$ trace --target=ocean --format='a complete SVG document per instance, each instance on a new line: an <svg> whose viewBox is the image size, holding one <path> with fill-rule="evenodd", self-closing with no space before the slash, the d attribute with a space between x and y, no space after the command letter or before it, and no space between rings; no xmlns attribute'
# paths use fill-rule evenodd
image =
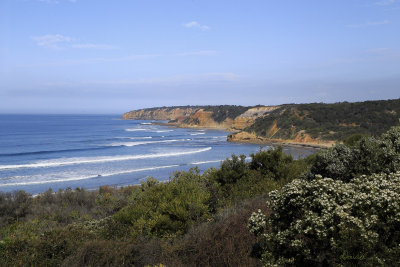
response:
<svg viewBox="0 0 400 267"><path fill-rule="evenodd" d="M50 188L55 191L61 189L81 187L89 189L94 189L104 185L119 186L138 184L149 177L153 177L161 181L167 180L176 171L186 171L196 166L202 171L219 166L224 159L230 158L232 154L248 156L260 150L260 145L231 143L226 141L228 132L215 130L170 128L166 126L154 125L152 121L121 120L119 115L0 115L0 191L9 192L16 190L24 190L29 193L34 194L43 192ZM306 156L314 152L312 149L286 147L284 151L291 154L296 158Z"/></svg>

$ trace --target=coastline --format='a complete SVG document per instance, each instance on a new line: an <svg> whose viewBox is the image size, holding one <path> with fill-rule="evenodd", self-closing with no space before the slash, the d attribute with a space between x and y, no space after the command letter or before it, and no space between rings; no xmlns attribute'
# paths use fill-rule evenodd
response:
<svg viewBox="0 0 400 267"><path fill-rule="evenodd" d="M22 190L34 196L46 192L50 187L54 192L68 188L84 188L91 191L98 190L101 186L106 185L113 187L138 186L141 180L151 176L166 182L174 171L186 171L192 167L197 166L203 171L213 167L218 167L219 163L234 153L249 155L259 150L261 145L281 145L285 146L286 153L293 154L295 158L314 153L318 150L311 146L272 142L253 142L246 140L239 142L233 142L227 137L240 130L227 127L230 125L219 125L211 124L211 127L202 127L207 125L193 125L169 123L166 121L138 120L133 123L126 120L116 120L112 117L104 116L100 121L96 120L93 125L102 125L95 134L101 130L107 129L106 134L100 139L94 139L94 143L102 148L99 154L97 148L93 151L91 143L88 147L85 143L93 137L85 138L81 150L71 152L58 149L52 150L42 148L40 143L36 149L38 151L45 151L43 158L39 158L34 154L26 156L30 161L24 164L15 164L1 165L6 176L8 169L12 170L10 177L16 176L24 178L8 183L0 184L0 192L11 192L15 190ZM181 140L180 134L188 135L191 139L182 139L190 145L181 147L174 144L171 156L162 156L164 165L141 159L152 158L159 154L164 155L169 151L160 149L158 143L163 140L174 142ZM74 131L85 133L93 120L82 115L78 121L74 115L70 119L75 126ZM214 150L201 155L199 160L196 155L183 161L180 156L169 162L170 158L177 153L189 152L198 154L199 146L207 146L207 152L212 145ZM141 156L130 165L121 162L121 167L115 167L128 156L136 155ZM110 164L110 168L101 168L92 170L92 166L104 166L104 162ZM56 167L54 170L49 168L47 172L42 174L41 168ZM65 136L56 135L61 141ZM57 117L51 117L50 122L55 121ZM103 124L103 119L111 125ZM149 133L143 132L148 128ZM147 138L156 138L148 141ZM177 132L177 135L169 132ZM224 153L230 149L230 153ZM135 131L136 127L140 131ZM31 140L27 140L28 145ZM241 145L233 143L243 143ZM152 150L153 145L156 150ZM195 140L187 142L186 140Z"/></svg>
<svg viewBox="0 0 400 267"><path fill-rule="evenodd" d="M261 137L256 135L241 131L234 130L221 126L212 126L208 127L202 126L195 126L178 124L161 122L151 122L155 125L166 126L172 128L192 129L216 130L231 132L227 136L227 141L232 143L255 144L266 145L279 146L279 145L288 147L305 148L321 149L325 149L329 148L333 146L338 142L335 141L321 141L317 142L316 140L312 141L305 142L301 142L293 140L273 139ZM241 134L246 136L244 137L237 137L237 134Z"/></svg>
<svg viewBox="0 0 400 267"><path fill-rule="evenodd" d="M228 142L237 143L257 144L264 145L280 146L279 145L286 147L306 148L321 149L326 149L331 147L331 145L327 145L314 143L308 143L294 142L290 140L282 140L270 139L267 139L263 140L244 140L236 141L228 140Z"/></svg>

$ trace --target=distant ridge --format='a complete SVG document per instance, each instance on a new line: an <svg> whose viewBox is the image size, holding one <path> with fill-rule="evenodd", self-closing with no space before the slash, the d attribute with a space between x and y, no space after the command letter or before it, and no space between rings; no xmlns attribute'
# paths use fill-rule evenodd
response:
<svg viewBox="0 0 400 267"><path fill-rule="evenodd" d="M123 119L150 120L168 120L167 125L188 128L211 128L228 130L236 132L228 136L228 141L237 142L266 143L279 143L297 145L324 146L331 146L337 142L341 142L353 134L378 135L386 131L392 126L399 124L400 112L400 99L389 100L367 101L354 103L344 102L329 104L320 103L300 104L287 104L276 106L254 106L250 107L229 105L211 106L178 106L141 109L128 112L123 115Z"/></svg>

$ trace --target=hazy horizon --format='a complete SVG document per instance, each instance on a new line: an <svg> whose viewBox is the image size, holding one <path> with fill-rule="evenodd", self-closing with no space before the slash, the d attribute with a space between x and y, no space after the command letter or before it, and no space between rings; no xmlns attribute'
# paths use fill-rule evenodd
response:
<svg viewBox="0 0 400 267"><path fill-rule="evenodd" d="M72 115L88 115L99 116L103 115L110 116L121 116L125 113L130 111L142 109L158 108L171 107L175 107L172 105L167 106L152 106L130 109L120 112L111 112L107 113L101 112L86 112L88 113L82 112L55 112L28 112L30 113L24 112L6 112L0 113L0 115L50 115L50 116L54 115L58 115L62 116L63 115L67 116ZM369 99L362 101L347 101L325 102L315 102L293 103L285 103L270 105L271 106L276 106L288 104L311 104L315 103L330 104L347 102L351 103L369 101L377 101L396 100L394 99ZM176 107L183 106L208 106L206 105L175 105ZM219 104L212 105L210 106L228 105L232 105L228 103L226 104ZM249 105L246 107L251 107L260 105L263 106L261 103L256 105ZM235 106L247 106L243 105L238 104Z"/></svg>
<svg viewBox="0 0 400 267"><path fill-rule="evenodd" d="M164 106L197 105L275 105L291 103L334 102L396 99L400 97L400 0L284 1L213 1L209 0L177 1L151 0L147 1L55 0L5 0L0 2L0 114L120 114L135 109Z"/></svg>

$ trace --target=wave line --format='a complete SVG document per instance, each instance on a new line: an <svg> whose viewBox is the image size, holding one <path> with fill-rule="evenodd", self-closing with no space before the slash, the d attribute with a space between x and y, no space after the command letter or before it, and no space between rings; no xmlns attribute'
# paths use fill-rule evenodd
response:
<svg viewBox="0 0 400 267"><path fill-rule="evenodd" d="M145 168L128 170L119 172L110 173L87 176L77 177L62 179L42 180L42 181L20 182L10 183L4 184L0 184L0 187L10 186L29 185L42 184L51 183L66 182L82 180L88 179L99 178L117 175L121 174L125 174L137 172L148 171L167 168L178 167L181 165L168 165L166 166L151 167Z"/></svg>
<svg viewBox="0 0 400 267"><path fill-rule="evenodd" d="M63 159L66 161L40 161L33 163L28 164L12 165L0 165L0 170L16 169L25 168L33 168L54 167L80 164L101 163L110 162L131 160L156 158L163 157L168 157L186 155L199 153L207 151L213 149L210 147L200 149L196 150L182 151L169 153L149 154L122 156L122 155L110 157L98 157L76 158L69 158Z"/></svg>

